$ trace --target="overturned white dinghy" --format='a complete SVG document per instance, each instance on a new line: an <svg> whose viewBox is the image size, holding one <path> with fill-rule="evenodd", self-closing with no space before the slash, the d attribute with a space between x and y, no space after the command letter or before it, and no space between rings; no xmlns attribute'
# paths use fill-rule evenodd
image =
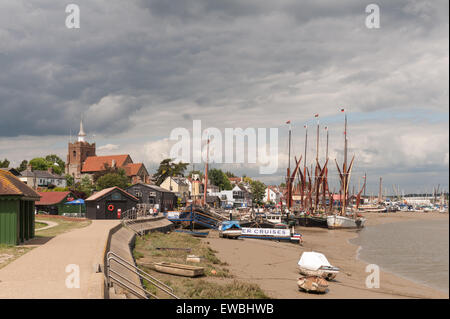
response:
<svg viewBox="0 0 450 319"><path fill-rule="evenodd" d="M315 252L303 252L303 253L298 263L300 273L306 276L317 276L322 277L328 280L334 279L339 271L339 268L333 266L329 263L327 259L323 254Z"/></svg>

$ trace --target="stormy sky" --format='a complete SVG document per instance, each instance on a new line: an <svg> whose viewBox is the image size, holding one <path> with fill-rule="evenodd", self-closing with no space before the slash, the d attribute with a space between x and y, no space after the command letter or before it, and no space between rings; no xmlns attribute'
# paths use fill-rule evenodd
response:
<svg viewBox="0 0 450 319"><path fill-rule="evenodd" d="M190 0L178 1L156 0L73 0L80 7L80 29L68 29L65 24L67 2L52 0L2 0L0 7L0 158L8 158L15 167L24 159L55 153L65 159L68 140L78 132L80 118L83 117L88 140L97 142L97 155L129 153L135 162L143 161L152 174L161 159L168 155L172 143L168 137L173 128L192 128L193 120L201 120L203 128L279 128L279 169L276 174L260 175L256 164L212 165L260 179L267 183L281 183L287 164L287 119L292 121L293 139L292 152L298 157L304 150L304 124L308 123L308 166L315 157L315 114L320 114L320 159L324 162L325 124L330 129L329 154L332 161L331 181L338 187L334 159L342 162L343 138L343 116L339 109L345 108L348 118L349 154L356 156L352 180L356 186L364 173L368 174L368 192L377 192L379 176L382 176L387 192L391 193L393 183L407 192L429 192L438 185L448 190L449 168L449 33L448 1L377 1L380 11L380 28L367 29L365 8L372 1L222 0Z"/></svg>

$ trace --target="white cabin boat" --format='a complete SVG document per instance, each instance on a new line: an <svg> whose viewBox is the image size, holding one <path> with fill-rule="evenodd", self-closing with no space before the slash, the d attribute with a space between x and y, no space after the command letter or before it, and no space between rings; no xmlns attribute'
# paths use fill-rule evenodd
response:
<svg viewBox="0 0 450 319"><path fill-rule="evenodd" d="M265 218L268 222L275 224L280 224L282 223L281 214L267 214Z"/></svg>
<svg viewBox="0 0 450 319"><path fill-rule="evenodd" d="M234 239L237 238L242 235L242 229L238 221L224 221L220 227L219 230L219 237L222 238L230 238Z"/></svg>
<svg viewBox="0 0 450 319"><path fill-rule="evenodd" d="M327 217L327 222L328 228L332 229L351 228L360 228L364 227L364 226L366 219L360 217L355 219L353 218L336 215L331 215Z"/></svg>
<svg viewBox="0 0 450 319"><path fill-rule="evenodd" d="M359 208L359 212L376 213L380 213L387 212L387 208L379 205L361 205Z"/></svg>
<svg viewBox="0 0 450 319"><path fill-rule="evenodd" d="M298 263L300 274L307 276L318 276L330 280L334 279L339 272L339 268L332 266L327 259L322 253L314 252L304 252L301 257Z"/></svg>

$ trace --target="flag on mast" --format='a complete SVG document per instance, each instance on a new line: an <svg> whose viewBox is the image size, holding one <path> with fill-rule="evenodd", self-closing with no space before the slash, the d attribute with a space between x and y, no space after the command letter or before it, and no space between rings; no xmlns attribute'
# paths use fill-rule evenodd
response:
<svg viewBox="0 0 450 319"><path fill-rule="evenodd" d="M286 124L290 124L291 122L289 119L286 123Z"/></svg>
<svg viewBox="0 0 450 319"><path fill-rule="evenodd" d="M319 114L315 114L314 117L317 117L315 118L319 117Z"/></svg>
<svg viewBox="0 0 450 319"><path fill-rule="evenodd" d="M342 107L341 112L345 112L344 107L343 109Z"/></svg>

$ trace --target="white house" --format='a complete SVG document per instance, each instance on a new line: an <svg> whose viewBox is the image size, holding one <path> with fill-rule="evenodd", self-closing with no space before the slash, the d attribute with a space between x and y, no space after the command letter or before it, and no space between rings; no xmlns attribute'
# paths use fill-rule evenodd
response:
<svg viewBox="0 0 450 319"><path fill-rule="evenodd" d="M189 198L190 196L189 186L190 182L187 178L179 176L175 177L171 177L169 176L161 183L160 187L173 192L176 193L177 196L181 198Z"/></svg>
<svg viewBox="0 0 450 319"><path fill-rule="evenodd" d="M217 196L221 199L222 207L237 208L252 207L252 202L251 195L246 189L239 186L236 184L232 190L223 190L219 192L211 192L210 195Z"/></svg>
<svg viewBox="0 0 450 319"><path fill-rule="evenodd" d="M277 204L280 202L281 198L281 194L277 187L275 186L268 186L265 191L265 195L264 196L263 201L267 203L270 202Z"/></svg>
<svg viewBox="0 0 450 319"><path fill-rule="evenodd" d="M56 174L52 172L51 168L47 170L35 170L33 171L29 168L21 172L21 175L17 177L23 182L29 186L33 188L40 187L47 187L51 186L58 187L67 187L66 177Z"/></svg>

